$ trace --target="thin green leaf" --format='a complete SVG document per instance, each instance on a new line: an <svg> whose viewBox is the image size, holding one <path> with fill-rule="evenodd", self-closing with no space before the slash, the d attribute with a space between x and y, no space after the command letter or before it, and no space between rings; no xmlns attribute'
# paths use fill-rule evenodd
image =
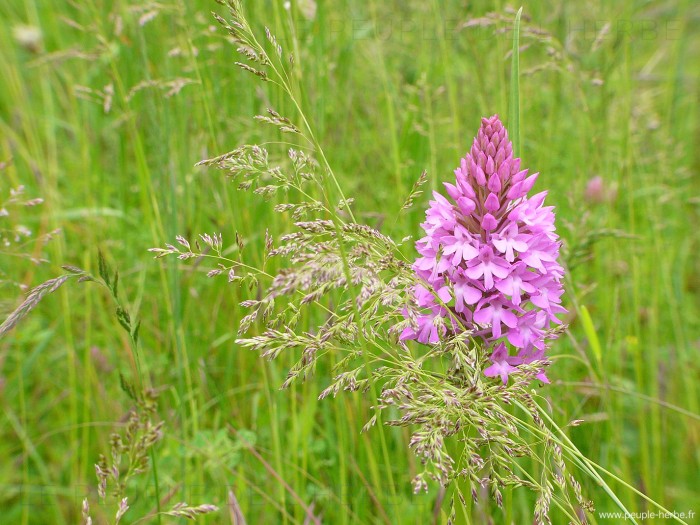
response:
<svg viewBox="0 0 700 525"><path fill-rule="evenodd" d="M521 6L516 15L513 30L513 44L511 62L511 75L510 96L509 119L509 135L513 145L513 151L516 156L520 153L520 103L519 80L519 47L520 25L522 10Z"/></svg>
<svg viewBox="0 0 700 525"><path fill-rule="evenodd" d="M600 342L591 317L586 307L581 305L579 312L584 331L588 340L596 360L598 366L602 371L602 350Z"/></svg>

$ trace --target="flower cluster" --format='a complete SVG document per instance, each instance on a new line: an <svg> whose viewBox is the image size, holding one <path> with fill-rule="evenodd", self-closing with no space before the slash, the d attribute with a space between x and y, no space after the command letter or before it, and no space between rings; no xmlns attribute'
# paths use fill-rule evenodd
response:
<svg viewBox="0 0 700 525"><path fill-rule="evenodd" d="M436 343L449 332L453 333L469 330L492 348L491 365L483 371L488 377L500 376L504 383L517 366L544 359L545 339L551 336L551 324L561 324L555 314L567 312L561 305L563 268L557 262L560 244L555 229L553 208L544 206L546 191L527 197L539 174L528 175L528 169L520 170L520 159L513 156L512 145L498 115L489 118L484 118L470 151L455 171L456 184L444 183L450 200L435 191L422 227L427 235L415 244L420 255L412 267L425 284L415 286L414 299L423 312L401 334L401 340L415 339L422 343ZM548 383L543 370L537 377ZM511 355L507 342L514 347L516 355Z"/></svg>

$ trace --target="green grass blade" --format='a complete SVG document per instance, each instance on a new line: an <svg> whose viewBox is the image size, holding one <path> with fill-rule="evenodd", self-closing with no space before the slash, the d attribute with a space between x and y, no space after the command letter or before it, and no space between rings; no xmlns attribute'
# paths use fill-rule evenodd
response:
<svg viewBox="0 0 700 525"><path fill-rule="evenodd" d="M511 78L510 93L509 116L509 135L513 144L513 150L515 155L520 154L520 98L519 75L519 45L520 25L522 10L521 6L516 15L513 30L513 44L511 62Z"/></svg>
<svg viewBox="0 0 700 525"><path fill-rule="evenodd" d="M602 350L600 342L591 317L586 307L581 305L579 313L585 334L589 342L592 351L596 359L596 363L601 370L602 366Z"/></svg>

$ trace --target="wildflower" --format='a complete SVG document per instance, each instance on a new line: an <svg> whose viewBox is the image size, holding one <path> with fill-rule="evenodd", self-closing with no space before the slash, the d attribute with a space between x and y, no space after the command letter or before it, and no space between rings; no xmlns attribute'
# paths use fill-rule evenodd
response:
<svg viewBox="0 0 700 525"><path fill-rule="evenodd" d="M617 191L615 187L609 183L603 180L602 176L595 176L589 180L585 188L584 197L586 201L592 204L612 203L617 197Z"/></svg>
<svg viewBox="0 0 700 525"><path fill-rule="evenodd" d="M471 148L455 171L455 183L444 183L449 199L435 191L426 214L426 221L421 225L426 234L416 245L420 256L412 267L424 284L415 287L413 298L419 308L430 309L417 316L414 326L407 327L401 335L401 340L414 339L422 343L435 344L444 336L469 329L493 351L490 357L492 364L483 371L487 377L499 377L506 384L509 374L517 372L519 365L544 360L545 339L555 337L549 329L555 324L561 324L556 315L567 311L561 306L563 268L557 263L560 243L555 231L553 207L543 205L547 191L527 197L539 175L520 168L521 160L513 156L512 145L498 115L484 119ZM548 383L543 370L536 377ZM512 345L515 355L510 355L508 344Z"/></svg>
<svg viewBox="0 0 700 525"><path fill-rule="evenodd" d="M594 203L599 203L604 202L605 198L605 191L603 179L599 176L595 176L588 181L585 191L584 195L587 201Z"/></svg>

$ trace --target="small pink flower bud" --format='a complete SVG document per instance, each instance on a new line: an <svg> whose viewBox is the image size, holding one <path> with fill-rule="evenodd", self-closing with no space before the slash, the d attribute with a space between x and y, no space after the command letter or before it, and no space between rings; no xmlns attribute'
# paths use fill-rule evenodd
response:
<svg viewBox="0 0 700 525"><path fill-rule="evenodd" d="M493 174L495 169L495 165L494 160L492 156L488 156L486 164L485 173L489 176Z"/></svg>
<svg viewBox="0 0 700 525"><path fill-rule="evenodd" d="M500 192L502 186L500 178L497 173L493 173L490 177L488 183L488 188L491 192L495 192L496 193Z"/></svg>
<svg viewBox="0 0 700 525"><path fill-rule="evenodd" d="M486 213L481 222L481 227L486 231L490 231L496 228L498 224L495 218L490 213Z"/></svg>
<svg viewBox="0 0 700 525"><path fill-rule="evenodd" d="M486 200L484 204L485 208L490 212L495 212L500 208L500 204L498 198L498 196L494 193L490 193Z"/></svg>

